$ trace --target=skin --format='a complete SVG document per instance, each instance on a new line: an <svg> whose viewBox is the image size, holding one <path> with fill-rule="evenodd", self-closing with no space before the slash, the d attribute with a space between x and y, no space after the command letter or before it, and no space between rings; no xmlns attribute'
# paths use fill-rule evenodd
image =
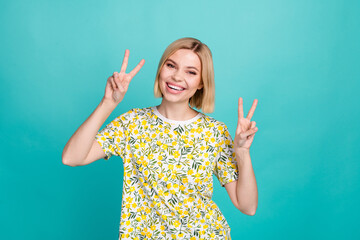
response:
<svg viewBox="0 0 360 240"><path fill-rule="evenodd" d="M199 58L192 50L180 49L169 57L172 61L166 61L160 73L159 80L159 85L163 95L162 101L157 110L164 116L173 120L185 121L196 116L198 112L192 109L188 104L190 97L194 95L197 90L203 87L201 80L201 63ZM255 135L258 130L256 126L256 122L251 120L257 105L258 99L254 100L248 115L244 119L243 106L243 100L240 96L238 103L238 122L234 140L234 148L236 156L239 174L238 180L225 184L226 191L235 207L245 214L250 215L254 215L256 211L258 203L258 191L249 151ZM114 72L113 76L109 77L106 87L104 99L107 102L116 105L121 102L127 90L131 80L141 68L145 62L144 58L129 74L125 73L129 56L129 50L126 50L120 73ZM166 86L167 81L187 89L179 94L173 94L167 91ZM190 66L195 68L188 68Z"/></svg>
<svg viewBox="0 0 360 240"><path fill-rule="evenodd" d="M108 78L105 90L105 94L103 100L111 104L116 106L122 101L130 83L133 78L139 71L142 67L144 65L145 61L143 58L138 64L130 73L126 73L126 70L128 62L130 51L126 48L125 53L125 54L120 71L121 72L114 72L113 75Z"/></svg>
<svg viewBox="0 0 360 240"><path fill-rule="evenodd" d="M129 50L126 49L122 65L119 73L115 72L107 79L104 96L97 108L75 132L68 141L64 148L62 156L62 160L65 165L74 166L80 166L89 164L106 156L101 147L94 138L102 125L116 107L122 100L128 88L131 79L135 76L145 63L143 58L139 63L130 73L126 73L129 55Z"/></svg>
<svg viewBox="0 0 360 240"><path fill-rule="evenodd" d="M162 102L158 108L159 112L166 117L170 119L183 121L191 118L197 115L197 112L189 107L188 102L191 96L195 93L197 89L201 89L203 85L201 82L201 63L199 58L192 50L180 49L168 58L174 61L167 61L161 70L159 80L160 88L163 94ZM234 148L238 165L239 176L238 180L226 184L225 187L228 194L235 207L245 214L250 215L254 215L256 211L258 202L258 193L255 175L253 170L249 151L255 135L257 131L256 122L251 120L257 105L258 100L256 98L248 114L244 119L243 106L243 100L240 96L238 103L238 122L234 140ZM166 82L170 82L187 88L183 93L177 94L171 94L166 91ZM195 71L186 66L191 66L195 67L200 71ZM198 74L194 75L190 73L192 71Z"/></svg>
<svg viewBox="0 0 360 240"><path fill-rule="evenodd" d="M250 147L253 141L255 134L259 129L255 126L256 122L251 120L257 105L258 101L257 99L254 100L251 108L248 113L248 115L244 119L243 106L243 100L240 96L238 103L238 122L234 142L234 148L236 156L239 174L238 180L226 184L225 187L231 200L235 206L238 209L245 214L250 215L254 215L256 211L258 203L258 190L250 156Z"/></svg>
<svg viewBox="0 0 360 240"><path fill-rule="evenodd" d="M168 58L161 69L159 77L159 86L163 96L161 104L158 107L158 111L164 116L170 119L182 121L190 119L196 116L198 112L192 109L188 104L189 100L195 93L199 89L203 87L201 80L201 62L197 54L190 50L186 49L179 49ZM171 83L186 89L182 92L177 94L170 93L167 89L166 83Z"/></svg>
<svg viewBox="0 0 360 240"><path fill-rule="evenodd" d="M144 59L129 73L124 72L126 71L129 55L129 50L126 50L120 72L115 72L109 77L106 85L104 98L97 108L72 136L66 145L63 152L63 163L72 166L78 166L90 164L92 162L105 157L105 155L99 144L94 139L94 137L101 126L118 104L122 101L130 82L142 67L145 61ZM243 117L243 113L242 98L239 99L238 122L234 144L239 173L239 179L224 185L232 201L237 208L244 213L250 215L254 215L257 207L257 188L255 178L250 159L249 150L257 130L255 126L256 122L251 122L257 103L256 98L246 118ZM174 61L178 64L170 69L162 68L160 82L164 84L168 79L188 88L186 94L173 96L166 93L160 106L162 114L170 119L179 120L186 120L196 116L197 112L191 109L188 105L189 96L196 92L195 88L200 89L203 87L199 76L201 71L201 65L197 58L192 53L182 51L174 55ZM190 76L190 69L186 66L195 66L200 71L193 77ZM162 85L162 92L166 85Z"/></svg>

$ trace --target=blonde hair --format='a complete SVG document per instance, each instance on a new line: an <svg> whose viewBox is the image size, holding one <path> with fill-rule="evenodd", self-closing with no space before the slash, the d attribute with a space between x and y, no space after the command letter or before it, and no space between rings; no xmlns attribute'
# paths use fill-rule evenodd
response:
<svg viewBox="0 0 360 240"><path fill-rule="evenodd" d="M194 38L186 37L177 40L171 43L165 50L160 60L157 71L155 80L154 89L154 94L156 98L162 97L163 96L159 86L159 76L163 66L167 59L175 52L180 49L187 49L191 50L196 54L197 54L201 62L201 81L203 84L203 88L197 90L193 96L189 99L189 103L191 107L195 107L205 113L210 113L214 111L215 91L214 72L212 56L211 52L207 45L198 40Z"/></svg>

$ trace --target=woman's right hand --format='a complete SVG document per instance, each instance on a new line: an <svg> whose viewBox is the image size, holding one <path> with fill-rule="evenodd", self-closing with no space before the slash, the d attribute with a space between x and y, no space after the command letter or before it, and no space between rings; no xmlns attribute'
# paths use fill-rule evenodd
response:
<svg viewBox="0 0 360 240"><path fill-rule="evenodd" d="M129 55L129 51L130 50L126 49L125 54L121 68L120 73L116 72L112 73L114 74L108 78L105 90L105 95L103 99L104 100L113 104L116 106L123 100L124 96L128 89L129 84L132 79L138 72L144 64L146 60L142 59L136 67L129 73L125 73L127 67Z"/></svg>

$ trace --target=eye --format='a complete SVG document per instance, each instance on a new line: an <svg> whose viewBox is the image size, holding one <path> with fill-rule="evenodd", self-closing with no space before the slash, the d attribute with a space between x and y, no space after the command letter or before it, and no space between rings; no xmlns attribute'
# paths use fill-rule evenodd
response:
<svg viewBox="0 0 360 240"><path fill-rule="evenodd" d="M191 71L188 73L195 75L196 75L196 72Z"/></svg>
<svg viewBox="0 0 360 240"><path fill-rule="evenodd" d="M172 68L174 67L175 66L170 63L167 63L166 65L171 68Z"/></svg>

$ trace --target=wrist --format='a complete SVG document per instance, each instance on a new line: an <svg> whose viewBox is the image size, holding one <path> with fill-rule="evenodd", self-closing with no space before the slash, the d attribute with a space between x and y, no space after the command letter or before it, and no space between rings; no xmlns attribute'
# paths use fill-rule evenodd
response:
<svg viewBox="0 0 360 240"><path fill-rule="evenodd" d="M110 112L110 114L114 111L117 105L112 102L108 100L103 99L103 101L102 99L99 105L99 107L103 109L107 112Z"/></svg>
<svg viewBox="0 0 360 240"><path fill-rule="evenodd" d="M238 152L242 152L246 153L250 151L248 148L240 147L235 147L235 151Z"/></svg>
<svg viewBox="0 0 360 240"><path fill-rule="evenodd" d="M116 104L110 100L108 100L103 98L100 103L100 105L109 109L115 110L114 109L116 108L117 104Z"/></svg>
<svg viewBox="0 0 360 240"><path fill-rule="evenodd" d="M250 155L250 153L249 149L245 148L237 148L236 150L235 148L235 153L238 158L243 159Z"/></svg>
<svg viewBox="0 0 360 240"><path fill-rule="evenodd" d="M249 149L243 148L237 148L239 149L235 149L236 158L238 163L238 165L239 163L241 167L242 166L248 162L250 161L250 154Z"/></svg>

